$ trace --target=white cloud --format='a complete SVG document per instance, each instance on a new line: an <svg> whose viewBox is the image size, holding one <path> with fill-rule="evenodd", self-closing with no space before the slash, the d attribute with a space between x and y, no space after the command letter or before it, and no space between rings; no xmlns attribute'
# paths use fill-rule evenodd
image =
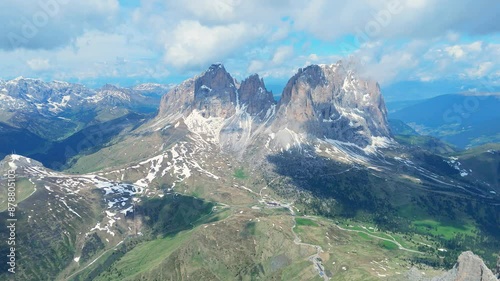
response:
<svg viewBox="0 0 500 281"><path fill-rule="evenodd" d="M497 12L500 4L485 0L480 1L460 0L443 0L439 1L419 0L375 0L353 1L342 0L340 1L313 0L309 1L293 1L290 5L290 15L296 29L312 33L321 39L332 40L347 34L360 34L367 31L372 32L375 36L370 35L371 39L392 38L431 38L448 34L459 33L473 35L491 34L500 31L500 25L496 24Z"/></svg>
<svg viewBox="0 0 500 281"><path fill-rule="evenodd" d="M48 80L81 80L111 77L142 77L151 81L161 77L165 78L169 73L164 65L158 64L158 55L142 46L140 38L133 39L123 35L92 31L84 33L71 45L55 50L37 50L23 49L12 52L0 50L0 60L7 71L0 72L0 76L4 78L12 78L20 75L31 77L42 78Z"/></svg>
<svg viewBox="0 0 500 281"><path fill-rule="evenodd" d="M31 69L35 71L46 70L47 70L50 68L50 64L48 59L34 58L36 59L31 59L26 62Z"/></svg>
<svg viewBox="0 0 500 281"><path fill-rule="evenodd" d="M499 70L500 62L500 44L487 43L481 40L459 44L450 44L439 39L435 40L415 40L403 45L386 42L382 44L375 43L366 46L354 53L356 58L364 58L365 63L361 70L364 75L378 81L385 86L402 80L411 80L430 81L442 79L476 79L480 77L493 76Z"/></svg>
<svg viewBox="0 0 500 281"><path fill-rule="evenodd" d="M310 54L308 58L310 58L308 59L314 62L319 60L319 58L317 54Z"/></svg>
<svg viewBox="0 0 500 281"><path fill-rule="evenodd" d="M220 22L226 22L232 20L236 17L237 9L241 2L240 0L192 0L190 1L183 1L181 5L182 5L197 18L204 18L204 20L208 20Z"/></svg>
<svg viewBox="0 0 500 281"><path fill-rule="evenodd" d="M459 59L465 56L466 53L465 52L462 48L463 47L459 46L455 45L456 46L452 46L448 47L445 49L449 55L457 59Z"/></svg>
<svg viewBox="0 0 500 281"><path fill-rule="evenodd" d="M282 64L286 59L290 58L293 54L293 46L279 46L273 56L272 61L272 63L277 64Z"/></svg>
<svg viewBox="0 0 500 281"><path fill-rule="evenodd" d="M250 73L255 73L264 69L265 63L261 61L257 60L252 60L249 65L247 69L247 72Z"/></svg>
<svg viewBox="0 0 500 281"><path fill-rule="evenodd" d="M485 76L493 67L494 66L492 62L488 61L489 62L484 62L480 63L477 67L466 69L466 72L470 78L477 78Z"/></svg>
<svg viewBox="0 0 500 281"><path fill-rule="evenodd" d="M288 36L291 31L291 26L287 23L283 23L278 27L277 27L275 31L270 34L269 39L270 42L274 42L282 40L288 37Z"/></svg>
<svg viewBox="0 0 500 281"><path fill-rule="evenodd" d="M165 44L165 62L179 68L187 68L201 66L213 62L225 59L231 52L240 51L242 46L262 33L261 29L257 26L251 26L243 23L223 25L210 27L201 25L198 21L183 21L174 28L171 38L167 38Z"/></svg>
<svg viewBox="0 0 500 281"><path fill-rule="evenodd" d="M473 52L480 52L482 49L482 43L481 41L477 41L472 43L463 45L456 45L450 46L445 48L445 50L450 56L455 58L456 59L461 59L465 57L468 53Z"/></svg>
<svg viewBox="0 0 500 281"><path fill-rule="evenodd" d="M411 53L404 50L399 50L397 51L392 51L384 55L378 60L370 60L370 57L365 57L368 59L364 61L365 65L361 68L361 73L377 81L382 84L387 84L404 75L407 74L407 71L413 69L418 66L419 60Z"/></svg>
<svg viewBox="0 0 500 281"><path fill-rule="evenodd" d="M119 4L117 0L98 0L80 1L58 0L41 0L32 2L22 1L3 1L0 8L0 25L3 31L0 35L0 49L9 50L20 48L35 49L52 49L70 44L74 40L88 30L109 30L115 26L116 15L119 11Z"/></svg>
<svg viewBox="0 0 500 281"><path fill-rule="evenodd" d="M353 35L368 37L359 45L353 44L349 51L366 63L364 73L384 83L405 79L433 80L448 77L487 75L498 73L500 46L493 44L500 29L496 19L499 2L460 0L362 0L358 1L340 0L335 1L323 0L200 0L184 1L162 0L141 0L138 8L121 8L118 0L71 1L67 0L41 0L29 6L26 1L5 1L0 6L0 25L5 32L0 35L0 58L5 70L0 70L0 76L21 75L44 75L61 79L110 76L117 77L166 76L173 67L176 74L184 75L190 71L199 72L215 61L232 64L233 72L243 75L259 71L264 76L287 77L299 67L312 63L334 63L342 53L337 46ZM20 44L22 48L14 48L6 36L10 34L22 34L25 23L23 19L33 22L33 16L42 12L49 15L47 22L39 27L32 38ZM57 8L49 8L46 12L38 3L61 3Z"/></svg>
<svg viewBox="0 0 500 281"><path fill-rule="evenodd" d="M475 41L477 42L474 42L468 45L466 45L466 48L470 50L471 51L478 52L482 50L482 44L484 44L480 41Z"/></svg>

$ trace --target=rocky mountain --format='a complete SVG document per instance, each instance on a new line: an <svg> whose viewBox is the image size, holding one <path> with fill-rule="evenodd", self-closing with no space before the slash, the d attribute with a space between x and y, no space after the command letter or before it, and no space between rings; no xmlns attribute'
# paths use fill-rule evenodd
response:
<svg viewBox="0 0 500 281"><path fill-rule="evenodd" d="M313 65L300 70L295 76L290 79L285 88L278 108L276 120L274 127L278 129L288 128L296 132L305 132L318 138L324 138L353 143L362 147L371 144L373 137L390 137L389 127L387 121L387 111L377 83L372 81L366 81L356 77L355 73L345 68L341 61L333 65Z"/></svg>
<svg viewBox="0 0 500 281"><path fill-rule="evenodd" d="M500 254L497 261L496 269L495 270L497 278L500 279Z"/></svg>
<svg viewBox="0 0 500 281"><path fill-rule="evenodd" d="M213 64L207 71L200 75L184 82L180 85L169 92L169 94L165 95L161 103L159 116L182 113L187 116L194 111L199 112L204 118L217 117L225 118L234 115L237 104L237 89L236 82L221 64Z"/></svg>
<svg viewBox="0 0 500 281"><path fill-rule="evenodd" d="M469 251L468 251L461 254L458 258L457 262L453 268L444 274L433 278L425 278L418 270L414 269L410 270L403 279L398 279L396 280L407 281L496 281L498 280L491 271L484 263L481 258Z"/></svg>
<svg viewBox="0 0 500 281"><path fill-rule="evenodd" d="M290 79L283 92L280 102L276 104L271 93L266 88L262 79L257 75L253 75L238 84L225 69L222 65L212 65L207 71L196 77L188 80L171 90L162 100L157 120L172 122L181 118L191 130L212 136L221 146L240 151L255 143L257 139L268 144L271 149L280 149L293 147L310 140L325 139L354 144L362 148L371 145L383 145L389 142L391 136L387 120L387 111L377 83L360 79L340 62L333 65L315 65L302 69Z"/></svg>
<svg viewBox="0 0 500 281"><path fill-rule="evenodd" d="M68 108L79 106L92 96L94 92L82 85L66 83L57 81L46 83L40 80L20 77L9 81L0 81L0 99L2 100L1 111L13 112L12 111L38 112L41 114L47 114L56 115Z"/></svg>
<svg viewBox="0 0 500 281"><path fill-rule="evenodd" d="M257 75L251 77L243 81L241 85L231 76L221 64L214 64L206 71L196 77L189 79L173 89L164 96L160 105L160 110L155 122L158 126L158 130L166 126L180 122L184 123L190 131L208 137L209 141L215 143L229 151L238 152L244 152L247 147L253 143L252 139L256 138L273 116L275 104L271 94L267 91L263 82Z"/></svg>
<svg viewBox="0 0 500 281"><path fill-rule="evenodd" d="M9 81L0 81L0 130L2 134L0 138L0 157L15 152L31 157L42 162L48 167L57 169L61 167L72 157L86 151L96 149L118 135L127 126L133 127L138 125L157 111L161 97L173 85L147 84L140 84L128 89L111 85L106 85L99 89L90 89L82 85L58 81L46 82L40 80L20 77ZM97 136L92 141L81 144L81 138L90 132Z"/></svg>
<svg viewBox="0 0 500 281"><path fill-rule="evenodd" d="M158 105L161 97L171 89L174 85L148 84L142 84L129 88L118 87L118 86L107 84L95 91L95 95L91 98L89 100L99 108L119 107L126 108L141 112L154 112L158 109Z"/></svg>
<svg viewBox="0 0 500 281"><path fill-rule="evenodd" d="M176 85L174 84L168 84L148 83L142 83L144 84L139 84L132 87L131 89L135 91L139 92L143 95L148 96L156 96L160 95L161 96L166 93Z"/></svg>
<svg viewBox="0 0 500 281"><path fill-rule="evenodd" d="M256 74L255 74L242 81L240 87L238 91L239 95L239 102L247 106L247 112L252 116L258 116L262 120L265 118L269 110L275 105L275 101L272 93L267 90L265 85L263 79Z"/></svg>

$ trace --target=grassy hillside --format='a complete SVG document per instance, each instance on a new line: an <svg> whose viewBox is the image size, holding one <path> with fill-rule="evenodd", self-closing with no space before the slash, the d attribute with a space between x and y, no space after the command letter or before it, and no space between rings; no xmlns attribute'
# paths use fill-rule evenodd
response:
<svg viewBox="0 0 500 281"><path fill-rule="evenodd" d="M408 235L419 234L436 241L444 248L449 249L443 262L448 265L452 265L462 250L473 249L481 254L491 265L496 259L497 249L500 248L500 210L498 206L482 199L460 194L458 189L443 190L443 184L433 184L424 180L412 181L405 177L396 177L394 173L408 172L404 169L391 171L392 176L380 177L362 169L358 170L321 157L303 159L299 154L284 153L270 158L275 167L277 173L285 177L281 182L274 181L272 187L282 196L294 200L296 205L301 205L301 214L315 214L336 219L340 217L356 219L361 221L374 223L378 228ZM413 160L428 170L461 179L457 171L444 161L446 159L427 152L420 152ZM439 260L429 259L430 264L439 265ZM297 186L299 191L295 190L291 186Z"/></svg>
<svg viewBox="0 0 500 281"><path fill-rule="evenodd" d="M444 155L452 153L457 151L457 148L447 143L436 138L431 136L411 135L395 135L394 137L397 142L404 145L409 146L418 147L436 154Z"/></svg>
<svg viewBox="0 0 500 281"><path fill-rule="evenodd" d="M37 191L22 201L28 191L24 186L26 181L20 181L18 186L22 189L16 214L16 253L18 257L16 280L55 280L57 275L72 262L77 244L77 237L95 225L95 220L100 209L97 198L91 193L82 193L85 199L79 201L78 206L74 206L73 196L67 196L67 205L78 212L78 216L68 211L67 207L57 198L48 195L48 191L42 186L37 186ZM6 278L6 264L2 264L1 268L0 279ZM6 242L1 244L0 249L2 255L8 251ZM8 212L4 211L0 213L0 219L5 221L8 217ZM0 236L5 242L7 233L3 231Z"/></svg>
<svg viewBox="0 0 500 281"><path fill-rule="evenodd" d="M45 139L33 133L26 129L17 128L0 122L0 159L14 152L41 162L47 167L52 169L59 170L69 167L71 163L72 158L77 157L95 152L107 145L122 134L126 133L139 126L148 118L148 116L134 113L130 113L121 117L114 119L89 125L82 129L71 133L68 137L61 140L57 140ZM49 128L57 126L57 122L54 124L44 124Z"/></svg>
<svg viewBox="0 0 500 281"><path fill-rule="evenodd" d="M19 128L14 127L4 123L0 123L0 159L2 159L7 155L13 153L14 151L19 154L26 155L30 155L44 151L50 146L50 142L36 135L25 129Z"/></svg>
<svg viewBox="0 0 500 281"><path fill-rule="evenodd" d="M490 188L490 192L492 191L500 194L500 143L495 143L493 144L488 144L468 149L455 154L455 155L463 168L472 171L469 176L473 178L475 181L486 182Z"/></svg>

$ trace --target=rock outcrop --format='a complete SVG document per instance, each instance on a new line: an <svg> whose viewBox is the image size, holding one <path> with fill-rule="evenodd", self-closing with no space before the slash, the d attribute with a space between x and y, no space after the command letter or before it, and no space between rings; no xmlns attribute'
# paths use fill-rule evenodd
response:
<svg viewBox="0 0 500 281"><path fill-rule="evenodd" d="M239 95L239 102L243 105L247 105L247 111L250 115L254 116L258 116L260 119L264 119L269 109L274 105L275 105L275 101L271 92L267 91L264 83L263 79L256 74L254 74L247 78L248 79L243 80L238 91Z"/></svg>
<svg viewBox="0 0 500 281"><path fill-rule="evenodd" d="M500 279L500 254L499 252L499 256L497 261L496 268L495 272L498 279Z"/></svg>
<svg viewBox="0 0 500 281"><path fill-rule="evenodd" d="M417 270L413 268L401 278L392 280L419 281L499 281L492 272L484 263L481 258L469 251L467 251L460 255L455 266L443 275L432 278L426 278Z"/></svg>
<svg viewBox="0 0 500 281"><path fill-rule="evenodd" d="M220 117L225 118L234 114L237 103L237 89L235 81L222 65L218 64L214 64L206 71L197 77L189 79L173 89L163 97L160 105L159 116L180 113L185 116L189 115L194 110L199 111L202 116L206 118L211 117Z"/></svg>
<svg viewBox="0 0 500 281"><path fill-rule="evenodd" d="M213 117L228 118L234 115L238 107L246 106L246 112L252 116L264 117L271 106L275 104L272 94L267 90L262 79L256 74L251 76L238 85L237 81L227 72L223 65L219 64L212 64L209 69L198 76L187 80L173 89L163 97L160 107L159 116L173 115L180 112L184 116L189 116L194 110L205 118Z"/></svg>

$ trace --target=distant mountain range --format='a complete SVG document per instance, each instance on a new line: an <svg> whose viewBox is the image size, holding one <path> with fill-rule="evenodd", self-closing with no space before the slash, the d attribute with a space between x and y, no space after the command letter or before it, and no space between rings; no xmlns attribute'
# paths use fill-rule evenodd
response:
<svg viewBox="0 0 500 281"><path fill-rule="evenodd" d="M82 85L56 81L47 83L40 80L20 77L12 80L6 81L0 80L0 122L19 128L25 129L43 138L51 140L60 140L82 129L93 122L107 121L117 117L122 116L129 112L152 113L157 110L159 101L162 95L174 85L146 84L138 85L131 88L122 88L111 85L106 85L96 90L88 88Z"/></svg>
<svg viewBox="0 0 500 281"><path fill-rule="evenodd" d="M443 95L454 94L458 94L466 92L475 92L482 93L486 92L493 93L500 93L500 86L496 86L493 80L460 80L458 84L456 79L452 79L450 80L422 81L417 80L411 81L400 81L383 87L384 97L388 103L421 100L428 99Z"/></svg>
<svg viewBox="0 0 500 281"><path fill-rule="evenodd" d="M500 133L499 129L500 119L500 95L481 96L463 95L443 95L409 105L390 114L390 118L402 120L417 132L422 135L430 135L452 144L460 148L464 148L489 143L500 142Z"/></svg>
<svg viewBox="0 0 500 281"><path fill-rule="evenodd" d="M42 161L48 157L43 155L54 155L53 146L71 142L71 137L80 134L91 131L90 127L96 127L103 128L127 119L127 116L153 114L158 110L160 99L174 85L142 84L129 88L122 88L111 85L106 85L96 90L88 88L82 85L56 81L47 83L40 80L20 77L9 81L0 81L0 129L3 133L0 137L0 158L15 151L15 152L36 158ZM64 163L66 159L59 157L58 163ZM120 126L116 126L114 130L118 133ZM54 154L63 155L62 150ZM93 142L92 147L98 144ZM50 157L54 159L58 157Z"/></svg>
<svg viewBox="0 0 500 281"><path fill-rule="evenodd" d="M54 116L63 115L68 111L76 111L82 108L97 107L111 107L120 105L132 108L139 108L143 106L147 108L154 107L161 96L167 92L174 85L148 84L142 84L129 88L122 88L108 84L97 90L88 88L80 84L74 84L65 82L55 81L47 83L41 80L20 77L15 79L7 81L0 80L0 100L2 100L1 109L3 111L11 112L15 111L30 112Z"/></svg>

